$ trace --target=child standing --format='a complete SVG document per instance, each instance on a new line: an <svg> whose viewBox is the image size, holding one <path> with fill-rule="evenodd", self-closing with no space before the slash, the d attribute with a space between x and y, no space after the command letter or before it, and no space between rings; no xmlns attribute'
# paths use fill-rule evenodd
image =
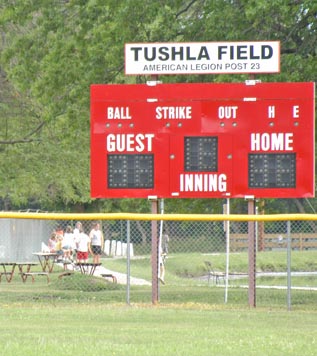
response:
<svg viewBox="0 0 317 356"><path fill-rule="evenodd" d="M62 250L63 248L64 254L64 260L67 261L72 260L72 255L74 247L74 237L73 232L71 226L67 226L63 239Z"/></svg>
<svg viewBox="0 0 317 356"><path fill-rule="evenodd" d="M79 230L79 234L76 238L77 259L77 263L86 263L88 262L88 258L90 247L90 240L89 236L85 233L82 226L81 226Z"/></svg>
<svg viewBox="0 0 317 356"><path fill-rule="evenodd" d="M89 236L91 243L91 252L93 255L93 263L100 263L100 257L102 254L104 242L103 234L101 230L100 229L100 223L96 222L93 226L92 230L90 232Z"/></svg>

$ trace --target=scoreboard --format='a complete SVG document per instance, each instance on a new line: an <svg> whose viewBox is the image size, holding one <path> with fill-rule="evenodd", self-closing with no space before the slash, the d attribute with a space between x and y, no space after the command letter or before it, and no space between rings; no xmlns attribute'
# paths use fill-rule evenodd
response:
<svg viewBox="0 0 317 356"><path fill-rule="evenodd" d="M147 198L152 195L161 198L221 198L228 197L281 198L314 197L314 155L315 129L314 124L315 102L314 83L260 83L251 81L244 83L221 83L161 84L157 83L122 85L91 85L91 197L96 198Z"/></svg>

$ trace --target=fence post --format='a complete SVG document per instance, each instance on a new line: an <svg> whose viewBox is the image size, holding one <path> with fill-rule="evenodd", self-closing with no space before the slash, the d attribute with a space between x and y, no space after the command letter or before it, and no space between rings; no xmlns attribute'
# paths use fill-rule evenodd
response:
<svg viewBox="0 0 317 356"><path fill-rule="evenodd" d="M257 251L264 251L265 249L264 230L264 221L259 221L257 225L258 225L257 230L258 228L258 247ZM260 215L264 215L265 214L264 207L265 203L262 199L259 203L259 213Z"/></svg>

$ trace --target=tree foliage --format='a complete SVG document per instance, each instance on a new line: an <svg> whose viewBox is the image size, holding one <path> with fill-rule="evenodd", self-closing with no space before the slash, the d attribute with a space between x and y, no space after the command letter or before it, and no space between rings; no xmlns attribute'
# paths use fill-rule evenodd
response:
<svg viewBox="0 0 317 356"><path fill-rule="evenodd" d="M262 81L316 81L317 71L317 3L310 0L147 0L45 0L32 1L2 0L0 7L0 66L1 70L0 113L1 126L0 133L0 198L4 207L35 207L45 209L77 210L82 209L143 211L148 209L147 202L140 201L91 200L89 190L89 88L92 83L130 83L147 81L145 77L124 77L124 44L129 42L210 41L281 40L281 74L258 76ZM204 200L179 202L171 199L167 205L174 211L221 212L221 202ZM165 82L221 82L243 81L247 76L228 75L206 76L170 76L160 78ZM238 211L241 203L236 201Z"/></svg>

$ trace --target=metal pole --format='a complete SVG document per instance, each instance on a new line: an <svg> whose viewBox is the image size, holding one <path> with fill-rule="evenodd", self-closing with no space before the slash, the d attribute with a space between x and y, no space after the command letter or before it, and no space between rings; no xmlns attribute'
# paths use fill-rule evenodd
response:
<svg viewBox="0 0 317 356"><path fill-rule="evenodd" d="M290 231L291 233L291 222L289 221L287 221L287 304L288 310L291 310L291 236Z"/></svg>
<svg viewBox="0 0 317 356"><path fill-rule="evenodd" d="M127 278L126 297L126 301L129 306L130 304L130 222L131 221L127 220Z"/></svg>
<svg viewBox="0 0 317 356"><path fill-rule="evenodd" d="M161 220L160 223L159 239L158 246L158 254L161 254L162 252L162 244L163 226L163 220ZM161 274L160 267L161 269L160 262L160 261L162 257L158 255L157 274L159 279ZM160 212L163 216L164 212L164 199L161 199L160 202ZM158 301L160 297L160 292L159 283L158 285Z"/></svg>
<svg viewBox="0 0 317 356"><path fill-rule="evenodd" d="M226 225L226 271L225 290L225 303L227 303L228 299L228 295L229 275L229 263L230 243L230 223L228 219L225 223ZM229 215L230 213L230 200L231 199L227 198L226 209L226 214Z"/></svg>
<svg viewBox="0 0 317 356"><path fill-rule="evenodd" d="M157 228L157 223L156 219L151 221L152 239L152 292L152 304L157 304L158 302L158 269L158 249ZM157 199L153 199L152 201L151 199L151 208L152 214L157 214L158 212Z"/></svg>
<svg viewBox="0 0 317 356"><path fill-rule="evenodd" d="M249 221L248 224L248 244L249 266L249 306L254 307L256 306L256 288L255 290L256 282L256 264L255 241L255 225L253 221ZM254 202L254 198L248 200L248 214L250 215L254 215L255 210L254 208L255 204Z"/></svg>
<svg viewBox="0 0 317 356"><path fill-rule="evenodd" d="M256 251L260 250L258 248L258 221L256 221L255 224L255 249ZM255 210L255 215L258 215L258 208L256 205Z"/></svg>

